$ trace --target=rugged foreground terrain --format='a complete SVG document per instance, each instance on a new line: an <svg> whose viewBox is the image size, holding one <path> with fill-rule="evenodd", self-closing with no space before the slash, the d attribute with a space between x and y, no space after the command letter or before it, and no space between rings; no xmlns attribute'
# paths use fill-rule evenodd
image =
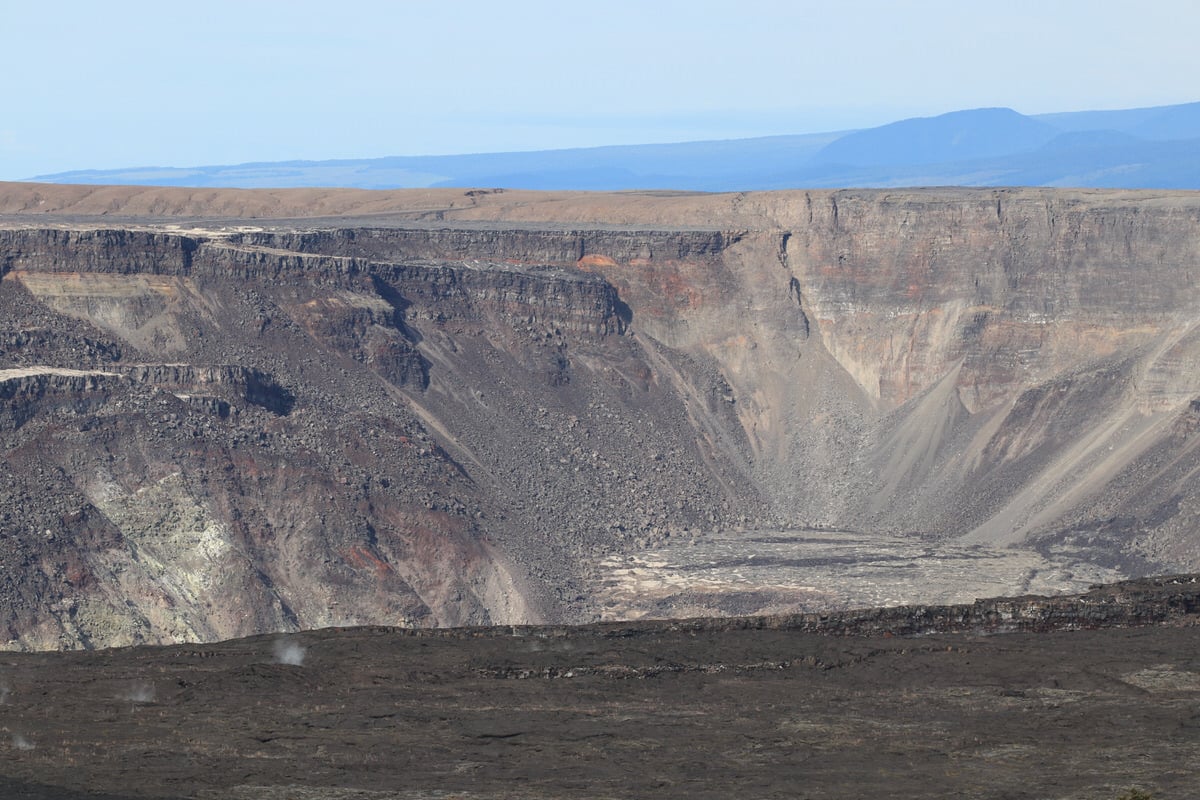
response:
<svg viewBox="0 0 1200 800"><path fill-rule="evenodd" d="M1160 800L1194 797L1200 748L1200 577L1186 576L1100 588L1082 596L981 601L969 606L900 608L810 616L447 630L376 628L333 629L204 645L148 646L94 652L7 654L0 660L0 795L31 800L194 798L198 800L425 800L429 798L1037 798L1041 800L1115 800L1136 786Z"/></svg>
<svg viewBox="0 0 1200 800"><path fill-rule="evenodd" d="M788 612L1078 589L1102 580L1200 569L1200 286L1200 198L1193 193L961 190L599 195L487 191L211 191L1 184L0 192L0 635L11 650L200 641L346 625L450 626Z"/></svg>

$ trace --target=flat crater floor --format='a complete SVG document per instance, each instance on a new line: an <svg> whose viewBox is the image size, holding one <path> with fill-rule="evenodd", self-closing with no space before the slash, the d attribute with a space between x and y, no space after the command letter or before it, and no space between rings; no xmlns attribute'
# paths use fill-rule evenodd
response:
<svg viewBox="0 0 1200 800"><path fill-rule="evenodd" d="M1057 553L1044 554L1028 548L998 547L889 534L806 529L798 530L725 531L669 539L655 546L603 559L594 567L592 593L602 620L766 613L795 613L897 605L969 603L978 598L1019 595L1070 593L1124 578L1123 573Z"/></svg>
<svg viewBox="0 0 1200 800"><path fill-rule="evenodd" d="M417 633L391 629L336 629L215 644L68 653L6 654L1 662L0 796L7 798L194 798L206 800L424 800L428 798L927 798L934 797L1115 799L1135 785L1160 798L1193 797L1200 754L1200 629L1182 618L1173 626L1026 634L841 637L782 630L737 630L718 620L703 625L638 623L554 629L482 629Z"/></svg>

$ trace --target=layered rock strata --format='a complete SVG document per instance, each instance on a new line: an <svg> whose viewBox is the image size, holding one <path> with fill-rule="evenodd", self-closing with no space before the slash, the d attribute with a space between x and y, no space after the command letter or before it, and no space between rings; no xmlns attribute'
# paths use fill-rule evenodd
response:
<svg viewBox="0 0 1200 800"><path fill-rule="evenodd" d="M0 509L7 573L4 605L11 646L74 646L226 636L355 622L419 625L584 620L605 615L595 572L607 560L722 531L792 527L875 531L1035 550L1067 572L1073 562L1135 575L1200 567L1198 456L1200 200L1188 193L973 190L790 192L741 195L468 193L219 193L0 186L0 282L0 391L5 393ZM302 219L342 211L368 216Z"/></svg>

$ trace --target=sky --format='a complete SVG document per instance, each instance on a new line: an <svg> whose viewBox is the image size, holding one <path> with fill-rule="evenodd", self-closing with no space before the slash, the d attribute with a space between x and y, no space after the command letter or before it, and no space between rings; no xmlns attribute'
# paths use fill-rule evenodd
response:
<svg viewBox="0 0 1200 800"><path fill-rule="evenodd" d="M378 1L360 0L208 0L196 3L74 0L0 0L0 67L6 77L0 123L0 181L70 170L488 152L717 139L844 130L970 108L1005 106L1027 113L1144 107L1200 100L1199 4L1194 0L816 0L609 0L585 3L535 0Z"/></svg>

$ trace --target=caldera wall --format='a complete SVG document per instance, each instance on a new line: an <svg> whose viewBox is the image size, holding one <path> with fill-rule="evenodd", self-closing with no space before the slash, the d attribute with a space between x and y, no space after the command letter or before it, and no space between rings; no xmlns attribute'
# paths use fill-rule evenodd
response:
<svg viewBox="0 0 1200 800"><path fill-rule="evenodd" d="M106 190L104 218L92 216L86 192L0 186L0 244L0 369L80 370L79 402L58 399L77 378L7 385L23 398L5 437L7 540L21 576L8 596L10 638L29 644L163 640L364 621L428 625L594 618L594 565L606 558L721 528L822 525L1020 544L1133 573L1200 566L1195 399L1200 396L1200 200L1193 194L1011 190L791 192L738 195L539 195L535 193L215 193L206 200L174 190ZM371 216L303 219L306 209L369 212ZM212 585L230 598L205 611L201 587ZM41 485L28 477L31 462L54 471ZM118 599L130 590L142 597L123 618ZM207 555L186 558L172 549L189 541ZM47 507L23 522L20 507ZM47 206L75 217L31 213Z"/></svg>

